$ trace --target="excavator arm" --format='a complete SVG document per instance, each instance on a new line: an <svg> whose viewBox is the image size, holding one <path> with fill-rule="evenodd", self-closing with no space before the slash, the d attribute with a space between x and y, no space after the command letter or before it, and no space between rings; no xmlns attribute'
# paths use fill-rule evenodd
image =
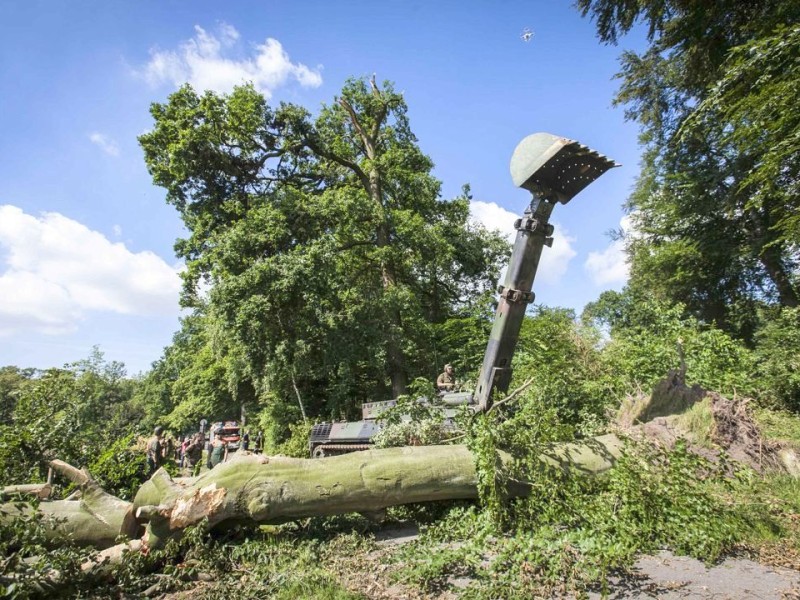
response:
<svg viewBox="0 0 800 600"><path fill-rule="evenodd" d="M482 411L491 407L493 392L498 391L504 393L508 390L512 374L511 363L517 344L519 332L528 306L535 298L532 288L543 248L552 245L553 226L548 221L556 203L566 204L577 194L612 167L618 166L614 161L572 140L546 133L537 133L526 137L517 147L511 159L511 173L514 184L532 193L532 200L523 217L514 222L517 233L504 282L498 289L500 297L492 330L486 349L473 400Z"/></svg>

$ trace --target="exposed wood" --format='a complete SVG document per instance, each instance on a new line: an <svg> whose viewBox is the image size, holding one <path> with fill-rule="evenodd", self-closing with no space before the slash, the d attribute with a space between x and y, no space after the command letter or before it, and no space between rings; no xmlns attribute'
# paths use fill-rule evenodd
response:
<svg viewBox="0 0 800 600"><path fill-rule="evenodd" d="M92 477L86 469L79 469L60 460L53 460L49 462L50 468L62 475L72 482L78 485L83 485L93 481Z"/></svg>

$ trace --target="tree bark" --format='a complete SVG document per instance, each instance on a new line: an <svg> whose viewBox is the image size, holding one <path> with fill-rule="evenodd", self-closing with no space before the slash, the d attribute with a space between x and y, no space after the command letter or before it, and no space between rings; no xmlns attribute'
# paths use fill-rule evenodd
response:
<svg viewBox="0 0 800 600"><path fill-rule="evenodd" d="M38 505L38 512L46 520L45 527L51 541L57 543L67 537L79 544L101 548L112 546L120 534L136 537L140 534L140 528L135 520L132 503L124 501L104 491L91 477L87 472L57 460L50 463L52 468L80 487L81 493L79 499L42 502ZM0 506L0 523L24 516L29 516L31 512L30 506L18 503L5 503Z"/></svg>
<svg viewBox="0 0 800 600"><path fill-rule="evenodd" d="M364 451L321 459L300 459L255 455L242 453L198 477L172 480L163 469L156 472L139 490L132 505L103 492L91 479L83 484L83 497L79 500L41 503L38 510L66 521L54 527L53 537L68 534L81 543L107 549L120 533L132 538L140 536L140 526L146 525L142 540L148 547L158 547L187 527L208 519L211 526L234 522L280 523L300 518L357 512L372 513L396 505L441 500L478 498L478 484L473 455L465 445L394 448ZM557 466L569 473L584 475L599 474L610 468L620 453L621 440L609 434L581 444L555 444L541 455L542 463ZM528 487L523 481L510 483L508 492L510 496L526 495ZM0 507L6 518L14 518L14 506L6 504ZM501 461L506 464L510 457L501 455Z"/></svg>

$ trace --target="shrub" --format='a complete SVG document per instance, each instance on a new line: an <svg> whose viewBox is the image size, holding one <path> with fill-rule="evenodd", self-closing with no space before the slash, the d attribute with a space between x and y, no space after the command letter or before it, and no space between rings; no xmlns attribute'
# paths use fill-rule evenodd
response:
<svg viewBox="0 0 800 600"><path fill-rule="evenodd" d="M756 367L758 381L765 390L767 398L775 405L784 407L796 411L800 410L800 308L784 308L778 313L777 317L767 322L764 327L757 332Z"/></svg>
<svg viewBox="0 0 800 600"><path fill-rule="evenodd" d="M131 434L112 443L110 447L101 453L94 462L90 464L89 471L98 483L108 492L125 500L131 500L141 484L149 476L146 455L135 447L135 435Z"/></svg>

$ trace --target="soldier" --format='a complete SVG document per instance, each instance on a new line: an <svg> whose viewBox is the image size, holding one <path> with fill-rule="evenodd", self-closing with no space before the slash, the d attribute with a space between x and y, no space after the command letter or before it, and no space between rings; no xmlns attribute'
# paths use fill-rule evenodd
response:
<svg viewBox="0 0 800 600"><path fill-rule="evenodd" d="M437 389L441 392L445 392L452 391L456 384L454 369L452 365L446 364L444 368L444 372L439 375L436 382Z"/></svg>
<svg viewBox="0 0 800 600"><path fill-rule="evenodd" d="M194 472L196 465L201 461L203 449L205 441L204 435L197 432L187 446L185 452L187 465L192 472Z"/></svg>
<svg viewBox="0 0 800 600"><path fill-rule="evenodd" d="M227 457L227 444L222 439L221 433L217 432L211 446L211 451L208 462L209 468L213 468L218 464L225 461Z"/></svg>
<svg viewBox="0 0 800 600"><path fill-rule="evenodd" d="M160 426L154 428L154 435L149 440L147 444L147 459L150 477L161 465L162 463L162 450L161 437L164 429Z"/></svg>
<svg viewBox="0 0 800 600"><path fill-rule="evenodd" d="M174 459L174 454L175 442L173 437L171 433L167 432L161 444L162 456L161 464L163 464Z"/></svg>

